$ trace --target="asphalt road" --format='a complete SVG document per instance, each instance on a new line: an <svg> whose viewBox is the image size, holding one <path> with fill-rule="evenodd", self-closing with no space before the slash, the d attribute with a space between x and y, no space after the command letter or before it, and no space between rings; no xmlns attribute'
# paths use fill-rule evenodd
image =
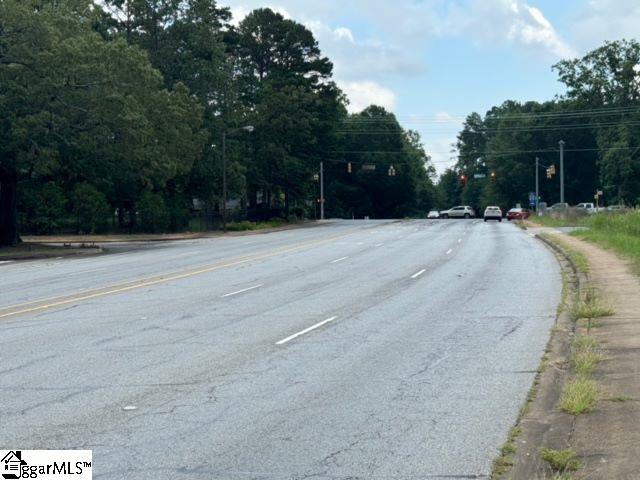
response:
<svg viewBox="0 0 640 480"><path fill-rule="evenodd" d="M1 448L93 449L94 479L387 479L481 478L490 472L491 462L514 422L535 374L554 320L561 289L559 269L552 254L527 233L509 224L449 220L398 222L341 222L262 235L165 243L125 253L75 259L0 264L0 444Z"/></svg>

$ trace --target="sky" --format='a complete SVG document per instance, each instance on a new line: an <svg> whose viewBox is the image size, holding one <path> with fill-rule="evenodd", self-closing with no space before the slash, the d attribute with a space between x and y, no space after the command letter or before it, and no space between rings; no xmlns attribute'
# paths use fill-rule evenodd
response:
<svg viewBox="0 0 640 480"><path fill-rule="evenodd" d="M357 112L371 104L381 105L394 112L403 126L421 133L425 148L440 173L454 162L450 151L466 115L472 112L483 113L506 100L549 100L565 92L551 66L563 59L579 57L603 43L623 38L640 38L640 0L221 0L220 4L230 7L236 23L254 8L268 7L307 26L314 34L322 51L334 64L334 78L350 100L350 111Z"/></svg>

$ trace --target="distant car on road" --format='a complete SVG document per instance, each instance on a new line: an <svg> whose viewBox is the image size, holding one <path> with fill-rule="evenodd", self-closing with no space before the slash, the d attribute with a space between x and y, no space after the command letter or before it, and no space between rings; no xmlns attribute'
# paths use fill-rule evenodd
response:
<svg viewBox="0 0 640 480"><path fill-rule="evenodd" d="M580 212L584 212L588 214L593 214L597 213L598 209L596 207L594 203L587 202L583 202L576 205L576 210Z"/></svg>
<svg viewBox="0 0 640 480"><path fill-rule="evenodd" d="M568 203L554 203L548 210L552 212L558 212L565 211L570 208Z"/></svg>
<svg viewBox="0 0 640 480"><path fill-rule="evenodd" d="M436 219L440 218L440 212L436 210L432 210L428 212L427 218L430 219Z"/></svg>
<svg viewBox="0 0 640 480"><path fill-rule="evenodd" d="M606 211L608 212L615 213L622 213L628 210L628 207L627 207L623 205L612 205L607 207Z"/></svg>
<svg viewBox="0 0 640 480"><path fill-rule="evenodd" d="M484 221L486 222L489 220L498 220L500 223L502 220L502 210L497 206L487 206L484 212Z"/></svg>
<svg viewBox="0 0 640 480"><path fill-rule="evenodd" d="M440 217L445 219L450 218L475 218L475 212L473 208L469 206L457 206L448 210L440 211Z"/></svg>
<svg viewBox="0 0 640 480"><path fill-rule="evenodd" d="M528 219L530 215L530 213L528 209L520 208L513 208L508 211L506 216L508 221L515 220L519 220Z"/></svg>

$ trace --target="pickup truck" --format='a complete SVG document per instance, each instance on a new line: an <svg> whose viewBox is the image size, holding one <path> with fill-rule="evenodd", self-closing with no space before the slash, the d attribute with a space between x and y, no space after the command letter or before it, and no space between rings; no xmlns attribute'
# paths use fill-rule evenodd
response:
<svg viewBox="0 0 640 480"><path fill-rule="evenodd" d="M575 208L581 211L584 211L589 214L594 214L598 212L598 210L595 205L596 204L592 203L585 202L583 203L579 203Z"/></svg>

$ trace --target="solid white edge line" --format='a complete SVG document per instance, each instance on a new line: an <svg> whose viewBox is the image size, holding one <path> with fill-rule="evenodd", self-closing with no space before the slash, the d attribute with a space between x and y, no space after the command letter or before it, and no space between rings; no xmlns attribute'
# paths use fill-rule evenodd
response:
<svg viewBox="0 0 640 480"><path fill-rule="evenodd" d="M348 256L344 256L346 257L342 257L338 259L331 261L332 265L333 264L340 262L349 258Z"/></svg>
<svg viewBox="0 0 640 480"><path fill-rule="evenodd" d="M384 246L384 243L378 243L380 244L376 244L375 247L379 247Z"/></svg>
<svg viewBox="0 0 640 480"><path fill-rule="evenodd" d="M257 285L250 287L237 291L222 295L222 298L224 298L236 295L242 293L259 288L263 286L264 286L264 284L260 284L258 285Z"/></svg>
<svg viewBox="0 0 640 480"><path fill-rule="evenodd" d="M450 249L446 252L446 255L450 255L453 251L454 250Z"/></svg>
<svg viewBox="0 0 640 480"><path fill-rule="evenodd" d="M335 320L338 316L334 316L305 329L286 338L277 342L276 341L276 345L282 345L294 339L320 327Z"/></svg>
<svg viewBox="0 0 640 480"><path fill-rule="evenodd" d="M423 269L411 276L412 279L416 279L417 278L426 272L426 269Z"/></svg>

